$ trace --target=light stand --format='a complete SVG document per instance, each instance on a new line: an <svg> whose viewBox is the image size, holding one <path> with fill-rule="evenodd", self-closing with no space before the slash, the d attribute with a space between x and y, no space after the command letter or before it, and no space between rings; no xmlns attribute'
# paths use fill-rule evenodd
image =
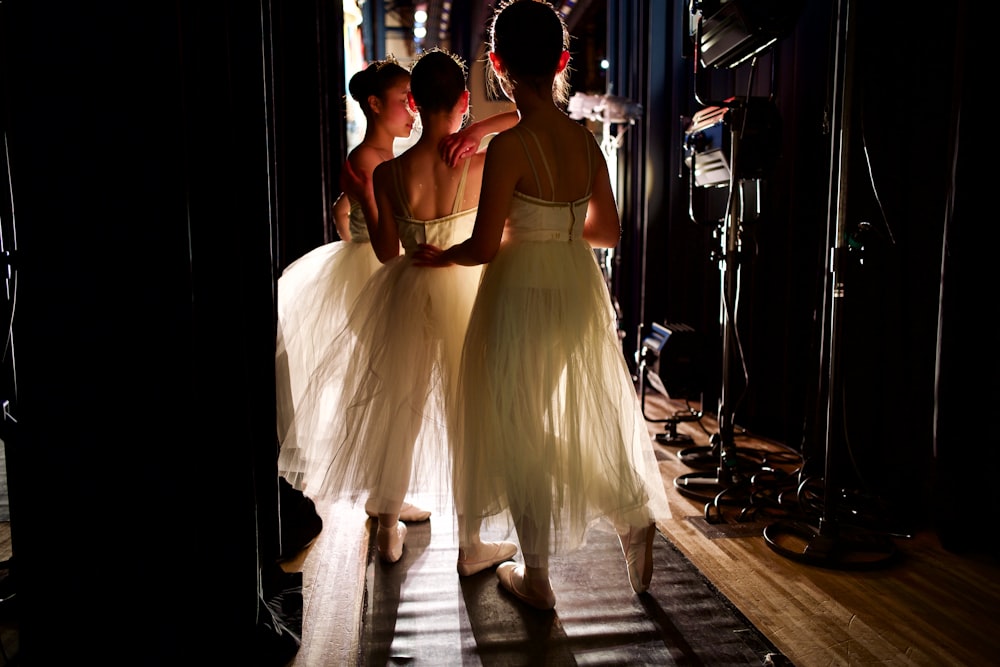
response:
<svg viewBox="0 0 1000 667"><path fill-rule="evenodd" d="M736 321L740 279L741 236L744 219L744 182L758 181L769 165L769 144L778 142L778 112L769 98L752 98L749 84L745 99L731 98L705 109L695 117L685 142L690 173L690 188L728 183L728 198L720 230L721 250L719 261L721 276L722 377L717 418L719 429L711 438L710 447L689 448L678 452L678 457L693 467L715 465L715 471L694 472L677 477L673 483L680 494L706 501L706 515L711 504L732 504L749 501L754 474L763 471L765 453L735 446L733 382L735 367L743 367ZM695 101L704 104L700 90L699 64L717 68L733 68L749 60L752 83L758 57L792 29L804 3L799 0L788 0L782 3L765 3L735 0L725 3L714 0L692 1L690 14L699 14L693 31ZM728 162L724 146L705 146L712 141L698 122L708 125L720 115L728 130ZM709 152L713 156L706 164L705 157Z"/></svg>
<svg viewBox="0 0 1000 667"><path fill-rule="evenodd" d="M694 472L677 477L674 482L676 489L684 495L708 502L736 502L740 499L727 493L741 488L748 479L744 472L746 462L759 463L735 446L733 417L734 413L732 392L734 367L743 355L737 353L736 315L739 285L739 257L741 249L742 197L737 195L741 188L738 177L741 157L740 149L746 112L741 103L734 102L726 114L731 139L728 163L730 176L728 207L721 228L722 255L719 259L721 278L722 373L718 414L718 432L711 436L711 445L707 447L688 448L677 453L679 459L693 467L705 466L707 461L717 464L714 472Z"/></svg>
<svg viewBox="0 0 1000 667"><path fill-rule="evenodd" d="M822 493L822 508L816 526L801 521L785 520L768 525L764 530L764 538L770 548L786 558L814 565L843 569L870 569L895 561L896 551L894 543L886 535L871 532L860 527L840 523L838 514L843 514L834 477L834 454L838 437L844 434L835 431L838 414L842 411L841 342L847 285L843 276L849 262L846 225L848 161L851 132L851 86L854 65L853 40L855 22L853 4L850 0L840 0L838 4L832 139L827 239L834 235L826 269L827 288L823 304L824 325L828 328L828 336L824 336L820 360L821 401L825 398L825 412L822 416L825 451L825 468Z"/></svg>

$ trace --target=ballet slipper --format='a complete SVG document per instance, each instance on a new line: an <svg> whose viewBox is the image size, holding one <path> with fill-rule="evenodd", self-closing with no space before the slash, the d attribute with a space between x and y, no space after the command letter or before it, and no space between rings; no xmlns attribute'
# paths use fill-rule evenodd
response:
<svg viewBox="0 0 1000 667"><path fill-rule="evenodd" d="M431 511L423 509L412 504L404 501L399 512L400 520L407 522L422 522L428 520L431 515Z"/></svg>
<svg viewBox="0 0 1000 667"><path fill-rule="evenodd" d="M501 542L483 542L467 548L460 548L457 569L460 576L470 576L506 561L511 560L517 552L517 546L511 542L499 541Z"/></svg>
<svg viewBox="0 0 1000 667"><path fill-rule="evenodd" d="M524 566L511 562L504 562L497 567L497 575L502 587L523 602L537 609L546 611L554 608L556 602L554 592L550 589L540 594L535 591L529 591L525 584L524 577Z"/></svg>
<svg viewBox="0 0 1000 667"><path fill-rule="evenodd" d="M407 525L401 521L397 521L395 526L386 527L379 524L376 537L377 539L377 550L380 557L384 562L393 563L398 562L402 555L404 542L407 532Z"/></svg>
<svg viewBox="0 0 1000 667"><path fill-rule="evenodd" d="M399 519L408 523L422 522L428 520L431 515L431 511L423 509L404 500L399 511ZM366 504L366 514L372 518L378 518L378 511L373 509L371 505Z"/></svg>
<svg viewBox="0 0 1000 667"><path fill-rule="evenodd" d="M625 558L630 585L635 593L640 594L647 591L651 580L653 568L652 555L653 540L656 533L655 524L651 524L643 529L636 529L630 526L626 533L619 533L619 539Z"/></svg>

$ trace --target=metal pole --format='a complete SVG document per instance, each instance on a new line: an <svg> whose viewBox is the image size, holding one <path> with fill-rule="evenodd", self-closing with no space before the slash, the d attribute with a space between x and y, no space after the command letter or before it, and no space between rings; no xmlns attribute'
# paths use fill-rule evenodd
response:
<svg viewBox="0 0 1000 667"><path fill-rule="evenodd" d="M825 470L823 511L819 525L820 535L836 529L831 524L831 508L836 503L834 476L834 453L837 448L839 436L835 425L840 423L836 416L843 407L840 397L840 348L843 326L843 312L846 295L846 282L844 277L847 266L847 216L849 161L850 152L854 51L853 47L854 9L850 0L841 0L838 5L838 18L834 86L834 95L828 228L833 230L829 260L829 290L830 318L828 322L826 408L824 424Z"/></svg>

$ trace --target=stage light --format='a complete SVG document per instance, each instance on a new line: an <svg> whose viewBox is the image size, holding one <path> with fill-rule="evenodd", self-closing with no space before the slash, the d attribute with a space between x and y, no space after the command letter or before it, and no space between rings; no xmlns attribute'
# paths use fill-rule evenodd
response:
<svg viewBox="0 0 1000 667"><path fill-rule="evenodd" d="M426 23L428 20L428 13L426 4L419 4L415 6L413 13L413 22L412 31L414 44L418 51L422 50L424 41L427 37L427 28Z"/></svg>
<svg viewBox="0 0 1000 667"><path fill-rule="evenodd" d="M642 339L637 355L642 370L646 372L646 379L652 388L666 397L676 399L699 399L701 393L704 389L701 379L705 341L691 326L681 323L660 323L652 322L648 336Z"/></svg>
<svg viewBox="0 0 1000 667"><path fill-rule="evenodd" d="M730 134L724 123L727 108L712 106L698 111L692 118L685 131L684 144L684 163L691 173L696 187L708 187L726 185L731 179L731 173L728 161Z"/></svg>
<svg viewBox="0 0 1000 667"><path fill-rule="evenodd" d="M697 4L700 12L696 40L700 62L706 67L725 68L735 67L770 48L777 40L783 38L794 28L806 0L707 0Z"/></svg>
<svg viewBox="0 0 1000 667"><path fill-rule="evenodd" d="M709 106L695 113L685 130L684 145L684 164L692 171L695 187L723 186L729 183L732 175L730 164L733 132L740 136L740 154L735 177L742 180L766 177L774 165L780 153L781 133L780 117L774 103L767 98L751 98L743 102L732 97L724 106Z"/></svg>

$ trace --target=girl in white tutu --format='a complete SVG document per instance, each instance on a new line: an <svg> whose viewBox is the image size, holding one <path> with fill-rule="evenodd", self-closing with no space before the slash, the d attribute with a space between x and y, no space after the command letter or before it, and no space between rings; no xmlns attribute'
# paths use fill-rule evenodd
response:
<svg viewBox="0 0 1000 667"><path fill-rule="evenodd" d="M636 392L619 342L613 305L592 248L616 246L620 237L620 222L605 160L593 135L559 109L567 95L568 33L553 6L541 0L506 2L496 12L491 29L490 67L505 95L515 103L521 120L489 143L477 218L470 238L454 246L430 240L415 255L421 265L439 267L486 265L466 335L459 388L464 408L458 412L462 467L456 471L467 513L498 518L509 509L523 554L523 564L505 563L496 569L501 585L518 599L539 609L553 609L556 599L548 577L549 555L580 547L592 523L606 517L616 527L624 554L628 580L635 593L645 593L651 581L655 521L671 516L663 484Z"/></svg>
<svg viewBox="0 0 1000 667"><path fill-rule="evenodd" d="M307 486L307 478L328 458L329 442L323 442L321 433L303 433L300 425L322 423L336 404L336 383L325 371L343 371L353 350L354 332L337 338L336 347L329 347L347 323L347 314L370 276L381 266L370 244L366 218L376 219L377 213L370 177L377 165L393 157L394 140L410 137L415 120L408 106L409 72L391 57L371 64L353 76L349 86L352 97L359 103L367 121L363 141L351 151L344 166L343 193L335 202L334 218L341 240L321 245L288 265L278 280L278 324L276 358L278 435L280 442L278 470L293 486L315 498L316 490ZM302 398L309 380L320 364L330 364L333 368L324 370L325 400L303 403ZM426 521L431 512L404 502L400 515L407 521Z"/></svg>
<svg viewBox="0 0 1000 667"><path fill-rule="evenodd" d="M342 386L343 420L333 425L334 448L324 472L309 483L321 493L344 494L369 493L369 502L378 515L377 550L382 560L392 563L401 559L407 530L398 510L407 490L451 494L452 442L448 428L466 327L481 275L481 267L456 267L436 272L414 267L411 255L421 241L448 244L467 238L472 229L482 178L484 154L473 155L458 167L449 166L439 155L439 143L461 127L469 106L463 64L445 51L433 50L422 55L411 69L410 109L420 114L421 134L416 143L397 158L378 165L373 174L378 214L377 224L371 227L372 248L384 265L372 275L351 312L347 327L358 335ZM477 523L461 531L457 571L466 577L514 557L517 547L512 542L482 542ZM465 523L459 497L454 498L462 527Z"/></svg>

